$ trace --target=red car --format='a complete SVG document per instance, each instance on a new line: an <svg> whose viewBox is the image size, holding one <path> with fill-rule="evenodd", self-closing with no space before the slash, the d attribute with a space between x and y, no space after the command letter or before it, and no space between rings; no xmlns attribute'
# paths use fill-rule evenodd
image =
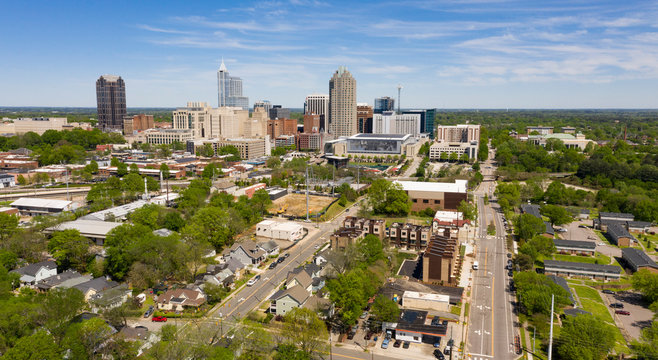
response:
<svg viewBox="0 0 658 360"><path fill-rule="evenodd" d="M153 316L152 318L152 322L166 322L167 320L167 318L163 316Z"/></svg>
<svg viewBox="0 0 658 360"><path fill-rule="evenodd" d="M615 312L616 314L625 315L630 315L630 312L629 311L621 310L616 310Z"/></svg>

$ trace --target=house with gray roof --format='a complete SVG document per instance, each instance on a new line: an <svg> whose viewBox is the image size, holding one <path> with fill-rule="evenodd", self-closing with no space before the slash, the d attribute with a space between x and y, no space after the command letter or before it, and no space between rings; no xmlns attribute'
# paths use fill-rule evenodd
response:
<svg viewBox="0 0 658 360"><path fill-rule="evenodd" d="M296 286L300 286L308 292L312 291L312 285L313 281L311 277L304 268L298 267L288 273L286 280L286 288L290 288Z"/></svg>
<svg viewBox="0 0 658 360"><path fill-rule="evenodd" d="M643 251L639 249L629 247L622 249L622 257L628 267L634 272L644 269L648 270L654 273L658 273L658 264L653 260Z"/></svg>
<svg viewBox="0 0 658 360"><path fill-rule="evenodd" d="M279 254L280 247L279 246L275 241L271 240L268 241L259 243L258 246L261 249L268 255L266 256L275 256Z"/></svg>
<svg viewBox="0 0 658 360"><path fill-rule="evenodd" d="M620 247L627 247L631 246L631 244L635 239L628 231L625 227L618 223L614 223L607 226L606 236L610 241L611 243Z"/></svg>
<svg viewBox="0 0 658 360"><path fill-rule="evenodd" d="M90 297L100 292L119 286L117 282L109 280L104 277L98 277L82 283L72 286L72 287L77 289L81 291L85 296L85 300L88 301Z"/></svg>
<svg viewBox="0 0 658 360"><path fill-rule="evenodd" d="M12 273L16 273L20 275L20 281L22 285L33 285L38 282L46 278L53 276L57 274L57 266L55 261L49 260L45 261L31 264L11 271Z"/></svg>
<svg viewBox="0 0 658 360"><path fill-rule="evenodd" d="M525 214L530 214L540 219L542 219L542 217L540 213L540 209L539 205L529 204L521 204L521 211Z"/></svg>
<svg viewBox="0 0 658 360"><path fill-rule="evenodd" d="M568 297L571 302L572 305L575 304L575 299L574 301L573 295L570 288L569 288L568 284L564 278L554 275L547 275L547 277L557 285L561 287L568 293Z"/></svg>
<svg viewBox="0 0 658 360"><path fill-rule="evenodd" d="M563 254L578 255L593 256L595 253L596 243L591 241L579 241L569 240L553 239L557 252Z"/></svg>
<svg viewBox="0 0 658 360"><path fill-rule="evenodd" d="M88 303L90 305L91 311L96 313L114 308L122 305L132 296L132 292L125 283L121 285L98 292L89 298Z"/></svg>
<svg viewBox="0 0 658 360"><path fill-rule="evenodd" d="M53 288L70 288L74 286L88 281L92 279L92 275L82 275L76 271L70 269L61 273L51 276L36 283L36 289L43 291L47 291Z"/></svg>
<svg viewBox="0 0 658 360"><path fill-rule="evenodd" d="M620 279L622 269L617 266L574 262L570 262L551 260L544 260L544 271L546 275L553 275L565 277L582 277L605 280L615 279L613 280Z"/></svg>
<svg viewBox="0 0 658 360"><path fill-rule="evenodd" d="M266 257L266 252L260 248L257 244L252 241L246 241L242 243L237 243L232 246L228 252L227 256L231 258L239 260L244 266L258 266Z"/></svg>
<svg viewBox="0 0 658 360"><path fill-rule="evenodd" d="M310 297L310 293L305 289L298 285L296 285L284 290L279 290L270 297L270 312L279 315L284 315L294 308L303 306Z"/></svg>

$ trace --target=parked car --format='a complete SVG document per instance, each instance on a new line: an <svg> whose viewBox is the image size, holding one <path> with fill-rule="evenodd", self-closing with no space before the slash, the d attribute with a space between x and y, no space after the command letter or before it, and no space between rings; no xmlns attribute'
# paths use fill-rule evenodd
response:
<svg viewBox="0 0 658 360"><path fill-rule="evenodd" d="M441 338L436 336L435 341L433 345L434 348L440 348L441 340ZM440 350L439 351L440 353Z"/></svg>
<svg viewBox="0 0 658 360"><path fill-rule="evenodd" d="M616 310L615 312L616 314L625 315L630 315L630 312L629 311L621 310Z"/></svg>
<svg viewBox="0 0 658 360"><path fill-rule="evenodd" d="M291 255L289 253L285 253L283 256L285 258L287 258Z"/></svg>
<svg viewBox="0 0 658 360"><path fill-rule="evenodd" d="M448 345L444 350L444 354L446 355L450 355L451 351L451 346Z"/></svg>
<svg viewBox="0 0 658 360"><path fill-rule="evenodd" d="M151 305L145 313L144 316L144 318L149 318L147 317L151 316L154 311L154 307Z"/></svg>
<svg viewBox="0 0 658 360"><path fill-rule="evenodd" d="M364 337L364 340L370 340L372 338L373 332L369 331L368 331Z"/></svg>
<svg viewBox="0 0 658 360"><path fill-rule="evenodd" d="M403 348L406 349L408 349L410 345L410 342L409 341L405 341L403 344Z"/></svg>
<svg viewBox="0 0 658 360"><path fill-rule="evenodd" d="M356 334L356 327L353 328L352 327L348 333L347 339L352 340Z"/></svg>
<svg viewBox="0 0 658 360"><path fill-rule="evenodd" d="M569 231L565 228L564 228L557 229L557 232L565 232Z"/></svg>
<svg viewBox="0 0 658 360"><path fill-rule="evenodd" d="M269 269L273 269L276 268L276 267L278 263L275 261L274 261L269 265Z"/></svg>
<svg viewBox="0 0 658 360"><path fill-rule="evenodd" d="M610 294L615 294L615 292L611 290L607 289L605 289L601 291L603 292L601 293Z"/></svg>
<svg viewBox="0 0 658 360"><path fill-rule="evenodd" d="M621 303L611 303L610 306L612 308L623 309L624 307L625 306Z"/></svg>
<svg viewBox="0 0 658 360"><path fill-rule="evenodd" d="M402 342L400 341L402 340L396 340L394 343L393 347L398 348L399 348Z"/></svg>
<svg viewBox="0 0 658 360"><path fill-rule="evenodd" d="M381 347L382 349L386 349L388 348L389 340L390 339L384 339L382 342Z"/></svg>
<svg viewBox="0 0 658 360"><path fill-rule="evenodd" d="M153 316L152 318L152 322L167 322L167 318L163 316Z"/></svg>
<svg viewBox="0 0 658 360"><path fill-rule="evenodd" d="M577 227L581 228L587 228L587 226L583 224L582 224Z"/></svg>
<svg viewBox="0 0 658 360"><path fill-rule="evenodd" d="M276 262L280 264L280 263L284 262L286 257L279 257Z"/></svg>
<svg viewBox="0 0 658 360"><path fill-rule="evenodd" d="M436 358L440 360L445 360L445 356L443 354L440 350L441 349L435 349L433 353Z"/></svg>
<svg viewBox="0 0 658 360"><path fill-rule="evenodd" d="M368 312L366 311L364 311L360 316L359 318L361 319L365 319L368 315Z"/></svg>
<svg viewBox="0 0 658 360"><path fill-rule="evenodd" d="M512 254L511 253L507 253L507 257L510 258L512 258Z"/></svg>

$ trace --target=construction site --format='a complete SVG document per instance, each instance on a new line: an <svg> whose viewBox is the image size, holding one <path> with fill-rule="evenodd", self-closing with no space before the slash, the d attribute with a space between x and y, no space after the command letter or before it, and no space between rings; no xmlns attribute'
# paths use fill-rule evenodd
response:
<svg viewBox="0 0 658 360"><path fill-rule="evenodd" d="M288 194L278 199L274 200L268 210L272 214L292 216L302 217L306 216L306 194L301 194L291 193L293 194ZM320 212L332 202L335 198L327 196L323 196L309 195L309 201L308 205L310 214L314 214Z"/></svg>

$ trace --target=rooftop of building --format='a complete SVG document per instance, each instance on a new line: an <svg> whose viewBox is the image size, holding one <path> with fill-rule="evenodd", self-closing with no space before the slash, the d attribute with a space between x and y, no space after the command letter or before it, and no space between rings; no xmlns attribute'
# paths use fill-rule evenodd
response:
<svg viewBox="0 0 658 360"><path fill-rule="evenodd" d="M591 241L581 241L569 240L553 239L554 243L556 247L565 247L580 248L584 249L593 250L596 248L596 243Z"/></svg>
<svg viewBox="0 0 658 360"><path fill-rule="evenodd" d="M20 198L10 204L13 207L23 206L24 207L38 207L47 208L64 209L72 203L72 201L64 200L49 199L37 198Z"/></svg>
<svg viewBox="0 0 658 360"><path fill-rule="evenodd" d="M544 260L544 265L546 269L570 270L583 271L588 271L601 273L616 274L621 274L621 268L617 266L613 265L607 265L587 263L573 262L569 262L553 260Z"/></svg>
<svg viewBox="0 0 658 360"><path fill-rule="evenodd" d="M622 257L631 264L636 267L641 267L645 266L654 268L658 269L658 264L654 261L643 251L635 248L628 247L622 249Z"/></svg>
<svg viewBox="0 0 658 360"><path fill-rule="evenodd" d="M121 223L109 222L99 220L81 219L76 219L78 220L65 222L55 226L45 229L51 231L60 231L72 229L79 231L81 235L92 235L105 236L113 229L117 227L122 225Z"/></svg>
<svg viewBox="0 0 658 360"><path fill-rule="evenodd" d="M394 183L400 184L405 191L415 191L438 192L463 193L467 193L467 180L455 180L455 183L429 182L401 181L394 181Z"/></svg>
<svg viewBox="0 0 658 360"><path fill-rule="evenodd" d="M360 133L349 137L349 139L364 140L362 139L377 140L403 140L407 139L413 135L409 134L376 134L364 133Z"/></svg>

